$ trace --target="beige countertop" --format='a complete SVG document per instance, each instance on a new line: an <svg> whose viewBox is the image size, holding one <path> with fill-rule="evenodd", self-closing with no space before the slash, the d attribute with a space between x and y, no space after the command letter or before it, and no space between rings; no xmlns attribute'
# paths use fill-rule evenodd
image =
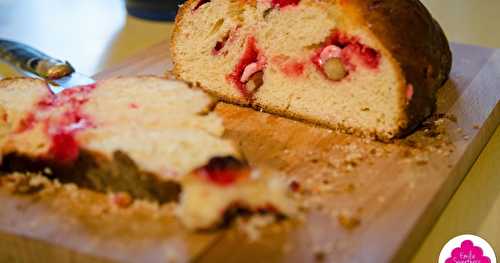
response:
<svg viewBox="0 0 500 263"><path fill-rule="evenodd" d="M9 38L27 43L53 56L70 61L80 72L91 75L114 65L160 41L170 37L172 24L145 21L127 16L122 0L46 0L42 1L30 0L0 0L0 38ZM454 236L467 233L479 235L488 241L500 255L500 161L500 128L496 132L474 165L464 181L415 256L413 262L436 262L439 252L444 244ZM440 23L451 41L500 49L500 34L498 30L500 23L500 0L422 0ZM0 65L0 77L18 75L5 65Z"/></svg>

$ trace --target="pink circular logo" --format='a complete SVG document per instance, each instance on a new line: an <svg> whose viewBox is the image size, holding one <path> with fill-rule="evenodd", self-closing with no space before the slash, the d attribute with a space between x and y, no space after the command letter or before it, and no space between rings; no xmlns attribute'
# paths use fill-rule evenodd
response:
<svg viewBox="0 0 500 263"><path fill-rule="evenodd" d="M453 238L449 241L443 248L440 254L439 263L496 263L496 257L494 251L490 245L483 239L479 237L472 235L464 235Z"/></svg>

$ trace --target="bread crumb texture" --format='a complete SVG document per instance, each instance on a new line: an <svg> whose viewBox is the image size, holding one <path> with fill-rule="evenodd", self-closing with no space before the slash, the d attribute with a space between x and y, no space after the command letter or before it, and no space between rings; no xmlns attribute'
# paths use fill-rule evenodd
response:
<svg viewBox="0 0 500 263"><path fill-rule="evenodd" d="M390 139L400 135L407 129L430 114L434 103L434 92L449 72L439 72L444 76L433 78L440 69L422 61L421 66L431 70L427 79L434 79L423 86L416 82L425 77L420 75L415 79L407 79L407 72L401 67L410 68L394 57L389 47L400 46L407 52L414 43L389 43L381 40L382 36L374 33L373 27L381 27L362 13L364 2L352 1L315 1L311 0L281 1L247 1L215 0L207 1L191 0L184 5L177 19L171 46L174 64L174 72L178 77L204 89L225 101L248 106L289 117L303 120L352 133L384 139ZM427 12L407 11L405 21L413 17L414 28L424 28L439 37L420 40L429 41L445 54L447 45L439 42L444 36ZM388 21L405 10L420 10L424 8L413 1L405 1L386 12L382 10L388 3L376 3L370 7L376 15L386 16L376 21ZM414 107L419 107L417 115L407 111ZM398 25L387 23L385 27L397 29ZM430 60L427 54L411 54ZM448 59L443 59L443 64L449 63ZM432 27L428 26L430 20Z"/></svg>

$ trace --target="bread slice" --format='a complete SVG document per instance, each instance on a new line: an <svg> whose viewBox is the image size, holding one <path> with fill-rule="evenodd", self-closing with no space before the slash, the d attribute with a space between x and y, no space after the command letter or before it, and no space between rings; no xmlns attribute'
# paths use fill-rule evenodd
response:
<svg viewBox="0 0 500 263"><path fill-rule="evenodd" d="M0 155L2 159L2 169L8 171L42 171L49 166L56 177L101 191L127 192L136 197L165 202L179 200L179 217L186 226L193 229L213 227L222 221L225 212L234 207L239 207L254 211L263 210L286 214L294 209L287 199L288 191L285 182L272 171L262 171L250 168L231 142L221 138L224 131L221 119L214 113L209 111L213 102L211 98L200 91L189 89L185 83L154 77L134 77L105 80L94 85L71 88L55 95L50 92L45 81L23 78L0 81Z"/></svg>
<svg viewBox="0 0 500 263"><path fill-rule="evenodd" d="M189 0L182 7L177 17L171 47L174 65L174 73L177 77L200 87L223 100L354 133L386 140L403 135L412 129L431 113L435 104L436 91L447 78L451 65L451 54L447 40L441 29L421 3L416 0L353 0L345 1L323 0L256 0L248 1L226 0Z"/></svg>

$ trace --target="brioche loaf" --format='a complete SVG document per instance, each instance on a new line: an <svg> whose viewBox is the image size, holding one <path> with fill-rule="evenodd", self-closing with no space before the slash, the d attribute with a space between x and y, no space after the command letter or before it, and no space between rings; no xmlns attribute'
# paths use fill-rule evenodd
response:
<svg viewBox="0 0 500 263"><path fill-rule="evenodd" d="M451 54L447 40L440 27L419 0L188 0L181 8L176 20L171 46L175 75L179 78L198 86L223 100L353 133L388 140L409 132L433 111L437 90L447 78L451 67Z"/></svg>
<svg viewBox="0 0 500 263"><path fill-rule="evenodd" d="M5 80L0 81L0 156L2 160L1 169L7 171L43 171L45 167L51 168L55 177L101 191L127 192L135 197L156 200L162 202L179 200L178 216L187 227L194 229L213 227L222 221L225 211L236 207L256 211L269 211L286 214L293 209L287 198L287 186L273 171L258 170L250 168L232 143L221 138L224 131L221 119L214 113L209 111L213 100L201 91L189 89L185 83L154 77L132 77L106 80L93 85L72 88L53 95L43 81L25 78Z"/></svg>

